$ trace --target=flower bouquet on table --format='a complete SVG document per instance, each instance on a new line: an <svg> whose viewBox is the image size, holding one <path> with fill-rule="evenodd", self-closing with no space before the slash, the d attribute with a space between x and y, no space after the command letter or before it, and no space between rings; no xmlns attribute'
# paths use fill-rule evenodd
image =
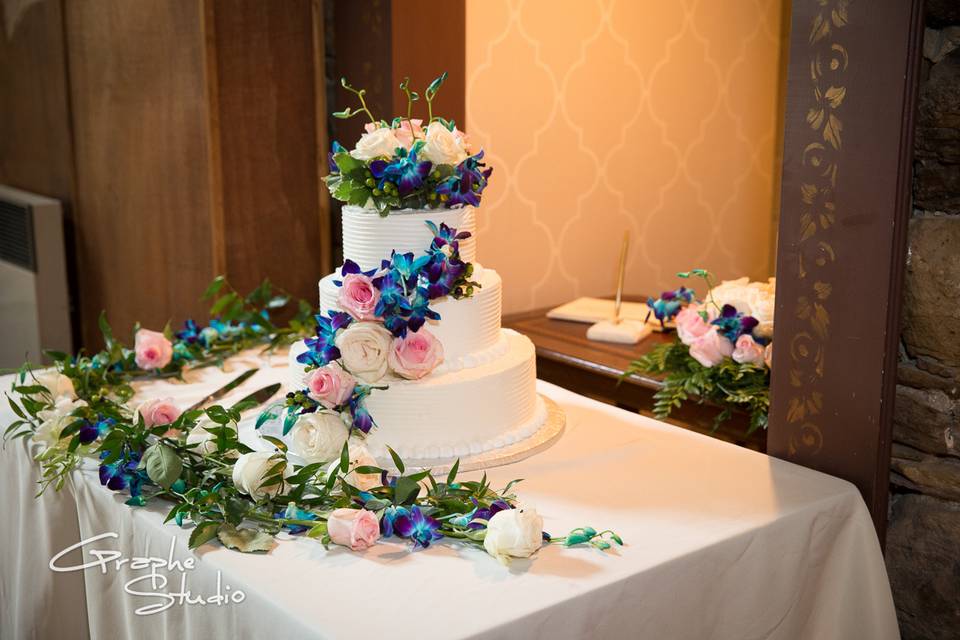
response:
<svg viewBox="0 0 960 640"><path fill-rule="evenodd" d="M709 289L704 301L696 300L694 292L686 287L662 293L659 299L648 299L651 314L664 325L669 322L675 323L677 335L674 342L660 345L632 363L625 376L637 373L664 375L662 388L655 394L654 414L660 418L668 418L672 411L690 399L715 404L720 408L714 422L714 429L731 417L733 410L742 410L750 414L749 434L759 428L766 428L769 408L769 388L772 348L775 281L772 277L767 283L751 282L745 277L715 285L710 273L702 268L677 274L681 278L701 277Z"/></svg>
<svg viewBox="0 0 960 640"><path fill-rule="evenodd" d="M405 79L400 87L407 97L407 114L388 121L376 119L365 103L365 89L356 89L341 78L341 85L359 100L359 109L348 108L333 114L337 118L346 119L362 114L369 119L364 133L351 151L334 141L329 158L330 175L324 178L333 198L346 203L376 210L383 216L396 209L453 208L466 205L479 206L481 194L492 172L482 161L484 154L482 150L474 153L466 135L456 127L455 122L434 115L432 103L447 76L445 71L427 86L423 97L427 106L427 121L412 117L413 103L420 100L419 94L409 89L409 79Z"/></svg>

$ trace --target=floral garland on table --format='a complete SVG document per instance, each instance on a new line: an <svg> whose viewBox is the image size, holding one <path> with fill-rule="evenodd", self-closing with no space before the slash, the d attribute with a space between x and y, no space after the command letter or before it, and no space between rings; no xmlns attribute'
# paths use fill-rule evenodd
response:
<svg viewBox="0 0 960 640"><path fill-rule="evenodd" d="M750 413L749 434L759 428L766 428L769 409L769 387L773 329L774 283L750 283L747 277L714 285L711 274L703 268L677 274L680 278L701 277L709 289L704 302L696 301L694 291L685 287L665 292L657 299L648 298L649 313L665 327L675 322L677 337L672 343L659 345L633 363L623 376L639 373L665 374L662 388L655 394L654 414L659 418L667 418L673 410L692 397L718 405L720 410L714 421L714 429L731 417L735 408Z"/></svg>
<svg viewBox="0 0 960 640"><path fill-rule="evenodd" d="M333 198L345 203L375 209L383 216L396 209L452 208L466 205L479 206L481 195L493 170L482 162L484 154L482 150L474 154L466 135L456 128L454 121L433 115L432 102L447 76L446 71L428 85L424 95L428 110L427 126L423 127L423 120L412 117L412 104L420 99L419 94L409 90L409 78L405 78L399 88L407 96L407 113L388 122L376 119L365 104L365 89L357 90L341 78L341 86L358 97L360 109L347 108L332 115L344 120L364 113L369 119L365 131L353 150L348 150L335 141L328 159L331 174L324 179Z"/></svg>
<svg viewBox="0 0 960 640"><path fill-rule="evenodd" d="M182 331L135 329L133 349L120 343L102 315L100 323L107 348L93 355L48 352L56 367L40 371L26 364L17 372L8 401L17 418L5 431L5 439L30 438L40 446L36 458L41 466L41 493L52 486L58 490L83 457L98 459L101 485L130 496L126 503L134 508L161 501L171 504L166 520L181 527L193 524L188 545L193 548L216 539L229 548L247 552L270 550L279 532L310 537L362 551L384 536L408 539L414 548L425 548L444 537L482 548L505 563L512 557L529 557L546 543L589 544L602 550L623 542L612 532L579 527L563 538L552 538L542 531L542 518L532 509L518 507L511 483L497 492L484 477L478 481L457 481L458 463L442 481L426 470L406 474L402 459L392 452L398 475L359 459L346 443L332 459L298 465L289 460L284 442L271 438L275 451L254 451L239 441L237 423L254 402L183 411L169 399L155 399L131 408L134 380L179 377L188 369L222 363L229 355L258 346L268 349L289 344L307 335L310 306L301 301L296 316L285 326L274 324L271 313L288 306L289 296L274 294L268 282L244 298L219 277L207 291L215 321L203 328L188 320Z"/></svg>

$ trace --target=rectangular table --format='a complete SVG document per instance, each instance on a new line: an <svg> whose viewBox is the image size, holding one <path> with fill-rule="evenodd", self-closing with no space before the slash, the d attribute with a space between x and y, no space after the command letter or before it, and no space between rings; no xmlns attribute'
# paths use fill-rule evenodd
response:
<svg viewBox="0 0 960 640"><path fill-rule="evenodd" d="M244 555L210 543L191 553L186 547L190 530L162 524L166 509L159 505L136 509L123 505L124 497L100 486L94 466L75 472L62 493L33 498L37 473L25 442L8 443L0 453L5 481L0 488L0 540L0 637L182 638L249 637L347 638L398 637L443 638L897 638L897 625L882 555L867 511L856 488L844 481L606 405L542 382L538 391L556 401L567 413L566 433L552 448L520 463L488 470L495 487L519 477L518 496L543 514L546 530L558 536L584 525L617 530L627 545L610 554L587 548L546 547L533 559L504 567L481 551L445 543L412 554L403 543L382 543L361 554L301 538L280 541L269 554ZM181 564L195 557L195 568L156 571L170 582L154 586L141 578L149 572L130 567L56 573L47 568L53 555L66 547L102 534L112 534L58 560L60 568L96 559L90 550L119 550L126 558L173 555ZM217 593L241 592L242 603L174 606L153 615L135 615L137 607L164 603L158 596L131 596L123 586L134 579L132 590L178 592L182 575L192 593L208 597ZM230 375L211 369L189 374L190 384L150 383L140 395L171 395L186 405L223 383ZM236 398L287 373L277 357L235 393ZM10 409L0 409L0 424L12 421ZM232 363L233 375L251 363Z"/></svg>

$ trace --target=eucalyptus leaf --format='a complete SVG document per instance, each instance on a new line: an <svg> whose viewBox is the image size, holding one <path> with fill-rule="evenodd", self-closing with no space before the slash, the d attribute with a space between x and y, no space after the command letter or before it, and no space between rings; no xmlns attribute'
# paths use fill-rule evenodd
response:
<svg viewBox="0 0 960 640"><path fill-rule="evenodd" d="M225 409L221 406L217 405L213 405L205 410L205 412L212 421L220 425L224 425L231 422L231 418Z"/></svg>
<svg viewBox="0 0 960 640"><path fill-rule="evenodd" d="M401 458L397 452L391 448L392 447L387 446L388 451L399 473L403 474L405 470L404 464Z"/></svg>
<svg viewBox="0 0 960 640"><path fill-rule="evenodd" d="M265 435L260 437L272 444L278 449L284 452L286 452L288 449L287 445L281 440L275 437Z"/></svg>
<svg viewBox="0 0 960 640"><path fill-rule="evenodd" d="M255 552L266 552L271 550L274 544L274 536L256 529L246 528L238 528L231 524L225 522L217 530L217 536L226 547L246 553Z"/></svg>
<svg viewBox="0 0 960 640"><path fill-rule="evenodd" d="M190 536L188 542L188 547L192 549L196 548L205 543L211 540L217 536L218 528L222 523L218 521L210 520L206 520L197 524Z"/></svg>
<svg viewBox="0 0 960 640"><path fill-rule="evenodd" d="M161 443L158 443L147 449L143 457L144 466L147 474L151 481L165 489L169 489L172 484L179 478L183 468L182 461L173 448Z"/></svg>

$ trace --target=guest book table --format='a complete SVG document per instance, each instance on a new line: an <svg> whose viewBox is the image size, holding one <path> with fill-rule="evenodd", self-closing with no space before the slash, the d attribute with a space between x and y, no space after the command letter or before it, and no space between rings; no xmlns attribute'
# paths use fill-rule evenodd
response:
<svg viewBox="0 0 960 640"><path fill-rule="evenodd" d="M898 630L882 556L866 507L852 484L579 396L544 382L538 389L567 411L567 432L552 448L522 462L488 471L495 487L525 476L519 494L544 516L546 530L559 535L585 523L618 531L626 544L614 552L546 547L534 561L515 561L508 569L481 551L444 544L413 554L405 544L381 543L361 554L303 539L281 540L269 554L245 555L209 543L194 553L187 550L188 530L165 523L161 506L133 509L123 504L123 497L100 486L94 467L74 473L61 493L35 499L37 470L22 439L6 445L0 454L5 474L0 490L0 568L0 637L186 638L373 638L396 637L449 638L897 638ZM152 383L140 393L171 395L187 405L228 380L228 374L211 369L189 374L189 384ZM239 397L286 374L277 357L234 393ZM85 539L83 550L52 557ZM4 407L0 421L9 425L14 415ZM145 568L139 558L153 558L153 569ZM192 605L176 594L190 591ZM251 363L233 363L234 374ZM62 571L89 562L87 570Z"/></svg>
<svg viewBox="0 0 960 640"><path fill-rule="evenodd" d="M635 345L616 344L588 340L586 334L589 324L548 318L549 307L510 315L503 317L503 325L526 335L536 347L538 377L597 399L646 415L652 415L653 395L663 386L659 378L645 374L634 374L620 380L630 363L659 345L674 341L674 334L654 332ZM766 451L766 433L761 430L748 434L749 416L739 412L714 431L713 420L720 409L708 405L686 404L672 413L669 423L759 451ZM646 300L628 296L629 301Z"/></svg>

